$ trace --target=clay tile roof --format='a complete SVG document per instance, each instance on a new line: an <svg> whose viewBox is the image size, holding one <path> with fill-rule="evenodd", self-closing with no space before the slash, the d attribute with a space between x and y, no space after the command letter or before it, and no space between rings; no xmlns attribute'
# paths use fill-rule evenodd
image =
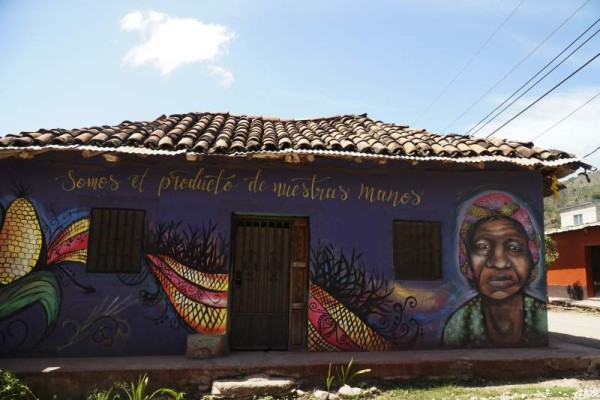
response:
<svg viewBox="0 0 600 400"><path fill-rule="evenodd" d="M224 112L163 115L153 121L132 122L124 121L117 125L68 130L57 129L28 132L0 137L0 150L37 149L49 146L53 148L79 148L153 154L174 154L189 152L208 154L241 155L251 152L309 152L326 154L333 156L409 158L419 160L443 160L461 162L507 162L521 165L553 168L571 163L571 168L583 165L575 156L561 151L542 149L529 142L522 142L497 138L484 139L453 134L440 135L425 130L371 119L366 114L325 117L305 119L284 119L273 117L234 115Z"/></svg>

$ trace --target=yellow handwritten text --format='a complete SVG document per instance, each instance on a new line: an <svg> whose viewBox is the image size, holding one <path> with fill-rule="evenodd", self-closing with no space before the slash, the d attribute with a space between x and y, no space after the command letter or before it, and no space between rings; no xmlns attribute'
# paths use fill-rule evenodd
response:
<svg viewBox="0 0 600 400"><path fill-rule="evenodd" d="M328 199L338 199L344 201L348 199L349 195L349 189L341 185L332 187L323 185L326 182L331 179L328 177L318 178L317 174L313 174L311 178L297 178L291 179L292 183L282 182L273 182L273 192L279 197L293 197L302 196L303 198L320 201Z"/></svg>
<svg viewBox="0 0 600 400"><path fill-rule="evenodd" d="M249 178L244 178L244 181L248 182L248 186L247 188L249 192L255 193L264 191L267 187L267 181L263 179L261 179L262 171L263 170L259 169L256 174L253 178L247 177Z"/></svg>
<svg viewBox="0 0 600 400"><path fill-rule="evenodd" d="M66 175L59 176L55 178L55 181L61 182L61 188L65 191L69 192L78 189L104 190L105 189L112 191L118 190L120 185L118 180L112 174L104 176L97 176L77 177L74 169L69 169Z"/></svg>
<svg viewBox="0 0 600 400"><path fill-rule="evenodd" d="M403 205L410 204L415 206L420 204L423 193L424 192L418 193L414 190L403 192L395 190L378 188L366 185L361 183L360 193L359 191L358 200L363 199L371 203L390 203L394 208L401 204Z"/></svg>
<svg viewBox="0 0 600 400"><path fill-rule="evenodd" d="M137 190L138 192L142 193L143 191L143 187L145 179L148 176L149 172L149 168L146 168L144 172L145 173L130 175L126 180L130 181L132 188Z"/></svg>
<svg viewBox="0 0 600 400"><path fill-rule="evenodd" d="M238 185L234 180L236 176L235 174L226 175L225 169L220 169L217 175L213 175L205 174L204 168L200 168L193 177L189 171L175 170L166 175L162 176L159 183L157 195L159 196L166 190L171 190L175 191L184 190L202 191L211 193L217 195L223 192L228 192Z"/></svg>

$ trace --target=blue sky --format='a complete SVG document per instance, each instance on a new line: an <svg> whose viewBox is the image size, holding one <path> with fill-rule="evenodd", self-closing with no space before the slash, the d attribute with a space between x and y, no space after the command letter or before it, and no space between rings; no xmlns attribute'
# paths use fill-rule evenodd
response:
<svg viewBox="0 0 600 400"><path fill-rule="evenodd" d="M295 118L366 112L375 119L421 127L440 133L463 133L513 92L600 17L600 0L591 0L485 98L452 125L448 126L586 1L526 0L434 105L424 112L431 103L522 0L323 1L243 0L198 1L0 0L0 134L59 127L66 128L117 124L124 120L150 120L164 114L198 111L228 111L236 114L263 115ZM530 140L600 92L600 57L542 101L494 135L499 137ZM600 96L535 141L536 145L570 151L581 157L600 145ZM561 66L477 136L485 136L599 52L600 33ZM585 160L600 168L600 151Z"/></svg>

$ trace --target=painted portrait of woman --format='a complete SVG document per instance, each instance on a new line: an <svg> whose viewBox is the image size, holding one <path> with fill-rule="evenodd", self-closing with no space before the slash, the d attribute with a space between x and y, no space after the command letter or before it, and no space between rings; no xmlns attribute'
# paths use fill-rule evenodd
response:
<svg viewBox="0 0 600 400"><path fill-rule="evenodd" d="M529 286L537 277L540 271L541 239L530 212L510 195L504 192L487 192L476 197L467 204L463 215L459 216L458 253L460 270L477 294L452 313L444 328L443 342L446 347L506 347L537 346L547 344L547 327L546 302L528 293Z"/></svg>

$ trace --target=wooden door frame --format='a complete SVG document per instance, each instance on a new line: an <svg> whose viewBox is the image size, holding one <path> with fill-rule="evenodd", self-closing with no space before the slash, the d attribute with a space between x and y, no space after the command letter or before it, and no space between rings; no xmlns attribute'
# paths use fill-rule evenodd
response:
<svg viewBox="0 0 600 400"><path fill-rule="evenodd" d="M308 321L308 297L310 258L310 215L255 212L233 212L231 216L230 231L230 244L229 283L227 313L228 314L226 326L227 338L227 345L231 351L229 338L231 334L232 321L233 290L234 284L233 280L235 249L236 220L243 219L260 219L268 221L291 221L292 233L291 254L289 267L288 292L289 297L288 312L288 351L307 351ZM292 314L294 307L292 288L292 283L294 268L297 268L298 264L294 259L294 240L296 233L297 222L301 222L299 226L302 226L305 230L303 234L306 238L306 247L304 252L305 264L305 275L304 283L305 295L304 303L305 309L302 317L303 331L302 344L292 343Z"/></svg>

